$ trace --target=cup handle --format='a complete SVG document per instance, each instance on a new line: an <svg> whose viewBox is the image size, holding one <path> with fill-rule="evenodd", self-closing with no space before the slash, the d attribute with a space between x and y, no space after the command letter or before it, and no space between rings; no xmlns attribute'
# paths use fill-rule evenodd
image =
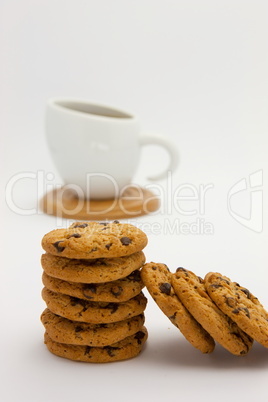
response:
<svg viewBox="0 0 268 402"><path fill-rule="evenodd" d="M161 173L157 175L152 177L148 177L149 180L154 181L160 180L164 178L165 178L166 175L168 171L174 171L176 168L178 164L179 160L179 155L176 146L171 142L164 137L159 135L151 134L146 134L142 133L140 140L140 144L143 146L144 145L157 145L161 146L166 149L169 154L170 158L169 165L167 169Z"/></svg>

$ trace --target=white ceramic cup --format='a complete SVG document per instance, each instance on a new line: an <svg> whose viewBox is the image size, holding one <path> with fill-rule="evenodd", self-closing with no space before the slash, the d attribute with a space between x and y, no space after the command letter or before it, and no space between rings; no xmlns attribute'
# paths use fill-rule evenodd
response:
<svg viewBox="0 0 268 402"><path fill-rule="evenodd" d="M158 180L165 177L168 171L173 171L177 165L178 159L176 147L163 137L155 135L149 135L141 133L140 122L138 118L132 114L112 107L89 102L77 99L59 98L48 99L46 114L46 137L53 161L59 173L65 184L81 189L84 198L99 199L117 198L128 185L130 185L139 163L141 146L151 144L156 144L165 148L170 156L170 162L168 168L161 174L149 180Z"/></svg>

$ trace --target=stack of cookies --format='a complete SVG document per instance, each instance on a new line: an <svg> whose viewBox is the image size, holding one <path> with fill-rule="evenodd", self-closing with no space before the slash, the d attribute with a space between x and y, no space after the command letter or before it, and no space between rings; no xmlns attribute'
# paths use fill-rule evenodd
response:
<svg viewBox="0 0 268 402"><path fill-rule="evenodd" d="M172 274L165 264L155 263L146 263L142 269L141 276L148 290L160 308L191 344L202 352L207 353L213 352L216 341L231 353L238 356L245 355L251 350L254 340L268 348L268 313L254 295L236 282L232 282L229 278L218 273L209 272L203 279L187 269L179 268Z"/></svg>
<svg viewBox="0 0 268 402"><path fill-rule="evenodd" d="M40 317L45 329L45 343L50 352L59 356L78 361L98 363L109 362L128 359L136 356L140 353L148 335L144 323L145 319L144 312L148 301L142 292L144 286L140 274L140 269L145 262L145 256L143 250L147 243L147 235L135 226L115 221L111 223L105 222L76 222L67 229L56 229L46 234L42 240L42 246L46 253L42 255L41 262L43 269L43 285L42 295L47 307Z"/></svg>

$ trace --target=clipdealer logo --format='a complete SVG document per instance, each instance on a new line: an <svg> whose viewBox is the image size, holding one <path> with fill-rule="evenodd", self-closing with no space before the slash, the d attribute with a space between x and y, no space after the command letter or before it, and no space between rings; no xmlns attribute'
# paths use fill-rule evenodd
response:
<svg viewBox="0 0 268 402"><path fill-rule="evenodd" d="M202 184L196 185L189 183L182 183L178 184L173 182L171 174L168 174L165 184L155 183L143 186L153 192L153 196L161 200L159 209L149 215L165 215L164 223L162 219L149 223L152 233L174 233L186 235L209 235L214 234L214 223L206 220L207 210L207 196L214 188L214 184ZM263 170L259 170L239 180L230 188L227 194L227 211L232 218L238 223L248 229L260 234L263 229ZM55 175L50 172L38 171L36 172L20 172L10 178L6 186L6 201L7 205L11 211L17 214L26 216L38 214L44 214L38 203L44 193L50 194L62 188L62 184L55 183ZM37 204L28 209L23 208L16 202L14 190L18 182L25 179L34 181L35 186ZM66 185L63 191L58 193L63 197L70 190L75 193L79 202L71 212L74 214L80 211L83 206L84 200L84 194L82 189L76 185L72 185L71 189ZM131 211L125 210L125 206L122 201L121 207L128 217L133 219ZM59 214L56 214L57 220L57 227L65 224ZM108 180L114 180L112 177L108 176ZM148 223L144 221L145 226ZM107 210L108 217L109 210Z"/></svg>
<svg viewBox="0 0 268 402"><path fill-rule="evenodd" d="M231 188L228 193L227 200L227 205L229 214L240 224L249 229L257 233L261 233L263 229L263 170L259 170L249 175L247 178L243 178L234 184ZM242 197L243 206L246 207L246 211L241 212L241 208L235 206L235 202L237 197ZM241 206L241 200L240 203Z"/></svg>
<svg viewBox="0 0 268 402"><path fill-rule="evenodd" d="M125 218L132 219L140 213L160 216L160 218L150 222L148 228L147 221L143 221L143 225L147 226L147 230L155 234L208 235L214 234L214 227L213 223L206 220L207 198L214 188L212 183L205 184L181 183L174 182L172 178L171 172L168 172L167 179L164 183L148 183L142 187L150 194L149 198L145 198L140 186L132 184L122 190L118 198L109 203L105 203L102 211L102 215L107 214L107 219L114 206L115 202ZM77 185L64 185L55 182L55 177L52 172L38 171L36 172L20 172L11 177L6 186L6 203L10 210L18 215L31 216L45 213L39 201L43 199L44 193L47 201L49 199L50 210L46 209L46 212L56 216L56 227L60 227L65 224L62 217L64 212L66 212L65 217L70 218L81 211L85 212L94 219L94 215L100 213L91 209L91 203L86 201L85 195L82 189ZM32 182L33 187L35 203L32 207L24 208L19 205L15 190L18 183L22 184L24 180ZM148 202L155 199L160 200L159 208L154 211L148 209ZM86 175L86 181L89 190L91 181L96 176L104 176L102 173L95 173ZM73 197L75 197L76 202L65 210L64 201ZM141 209L133 212L131 208L131 204L126 201L133 199ZM113 177L109 175L105 175L106 179L116 187L117 183ZM128 192L128 187L137 189L135 196ZM54 211L54 206L59 209Z"/></svg>

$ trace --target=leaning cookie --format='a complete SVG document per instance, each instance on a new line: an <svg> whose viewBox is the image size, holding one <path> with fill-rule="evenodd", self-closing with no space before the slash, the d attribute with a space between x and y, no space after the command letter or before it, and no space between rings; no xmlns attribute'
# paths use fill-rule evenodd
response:
<svg viewBox="0 0 268 402"><path fill-rule="evenodd" d="M79 259L112 258L115 257L127 256L142 250L147 244L148 239L145 233L138 228L130 224L122 223L115 221L111 223L99 223L95 222L77 222L73 224L67 229L57 229L50 232L45 235L42 240L42 246L44 250L53 255L70 258Z"/></svg>
<svg viewBox="0 0 268 402"><path fill-rule="evenodd" d="M92 259L71 259L63 257L59 257L48 253L41 255L41 264L45 272L50 276L67 281L82 283L103 283L117 280L125 277L141 267L145 262L145 256L142 250L128 256L123 257Z"/></svg>
<svg viewBox="0 0 268 402"><path fill-rule="evenodd" d="M187 310L176 295L171 284L171 273L165 264L151 262L144 265L141 272L142 279L152 297L163 312L177 328L179 328L182 333L189 342L203 353L209 353L213 352L215 345L214 341L207 331L205 331L202 327Z"/></svg>
<svg viewBox="0 0 268 402"><path fill-rule="evenodd" d="M103 347L96 347L77 345L73 345L56 342L51 339L47 333L45 332L44 341L49 351L54 354L61 357L76 361L95 363L105 363L129 359L138 356L142 350L143 346L147 339L148 335L146 328L143 326L137 333L126 338L116 343Z"/></svg>
<svg viewBox="0 0 268 402"><path fill-rule="evenodd" d="M41 316L41 320L50 338L56 342L79 345L85 345L97 347L103 347L119 341L138 332L142 327L145 321L144 314L141 314L132 318L118 322L109 324L92 324L81 322L72 321L54 314L49 309L45 309Z"/></svg>
<svg viewBox="0 0 268 402"><path fill-rule="evenodd" d="M142 292L133 298L125 302L119 303L98 302L94 302L81 299L58 293L51 291L44 287L42 291L42 296L50 311L65 318L76 321L95 324L104 323L110 323L124 320L138 315L144 312L147 303L147 299Z"/></svg>
<svg viewBox="0 0 268 402"><path fill-rule="evenodd" d="M252 348L253 340L244 332L227 316L221 311L211 299L206 291L203 279L197 276L192 272L183 268L178 268L175 274L172 275L172 284L176 293L184 305L200 324L210 333L212 337L231 353L235 355L245 355Z"/></svg>
<svg viewBox="0 0 268 402"><path fill-rule="evenodd" d="M142 290L144 286L140 275L140 271L136 270L126 277L116 281L101 283L93 283L89 284L64 281L50 276L43 272L42 279L44 286L50 290L56 292L79 298L87 300L102 302L121 302L126 301L138 295Z"/></svg>
<svg viewBox="0 0 268 402"><path fill-rule="evenodd" d="M211 298L221 310L233 320L245 332L255 340L264 346L268 348L268 313L254 295L247 289L232 281L227 277L220 274L211 272L206 275L204 281L206 289Z"/></svg>

